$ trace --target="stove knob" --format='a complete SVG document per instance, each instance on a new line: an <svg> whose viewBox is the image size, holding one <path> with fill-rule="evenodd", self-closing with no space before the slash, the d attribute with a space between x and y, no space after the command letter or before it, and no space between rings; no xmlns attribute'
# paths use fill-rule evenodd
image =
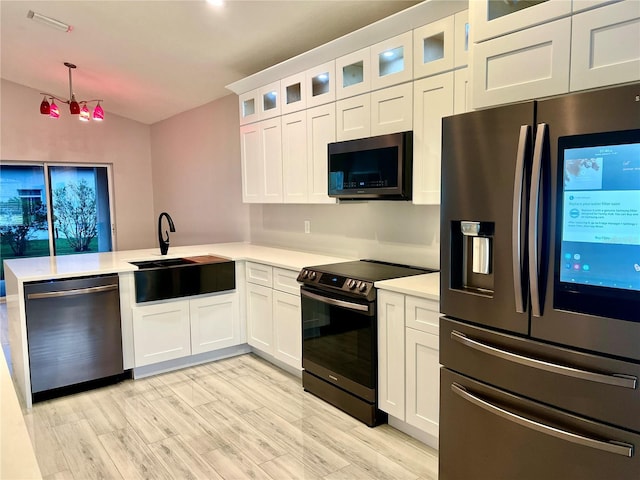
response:
<svg viewBox="0 0 640 480"><path fill-rule="evenodd" d="M349 289L355 289L356 287L356 281L352 279L350 279L349 281L348 279L347 285Z"/></svg>
<svg viewBox="0 0 640 480"><path fill-rule="evenodd" d="M316 273L315 271L311 271L309 274L309 279L311 280L315 280L316 278Z"/></svg>
<svg viewBox="0 0 640 480"><path fill-rule="evenodd" d="M365 282L361 282L358 288L359 291L361 292L365 292L367 288L367 284Z"/></svg>
<svg viewBox="0 0 640 480"><path fill-rule="evenodd" d="M304 279L306 279L308 277L309 273L306 269L303 269L302 272L301 278Z"/></svg>

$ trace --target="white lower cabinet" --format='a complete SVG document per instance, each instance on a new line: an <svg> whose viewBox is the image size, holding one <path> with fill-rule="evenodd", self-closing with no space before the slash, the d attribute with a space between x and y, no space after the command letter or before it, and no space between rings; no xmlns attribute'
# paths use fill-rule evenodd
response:
<svg viewBox="0 0 640 480"><path fill-rule="evenodd" d="M272 308L273 300L273 292L272 288L255 284L247 283L247 328L248 344L266 353L273 354L273 312Z"/></svg>
<svg viewBox="0 0 640 480"><path fill-rule="evenodd" d="M378 405L381 410L433 437L438 439L439 411L439 371L438 302L430 300L383 290L378 290Z"/></svg>
<svg viewBox="0 0 640 480"><path fill-rule="evenodd" d="M302 365L302 335L301 312L299 285L296 280L299 272L251 262L247 262L246 266L247 290L247 312L248 342L254 349L269 355L297 371L301 371Z"/></svg>
<svg viewBox="0 0 640 480"><path fill-rule="evenodd" d="M189 300L178 300L149 305L133 306L133 319L135 366L138 367L183 357L191 354L191 339L189 305Z"/></svg>
<svg viewBox="0 0 640 480"><path fill-rule="evenodd" d="M273 353L274 357L296 368L301 368L302 345L301 334L301 301L300 296L275 290L273 292L273 317L274 321L273 340Z"/></svg>
<svg viewBox="0 0 640 480"><path fill-rule="evenodd" d="M191 354L197 354L207 352L240 344L241 330L241 322L239 311L238 295L234 293L226 293L213 296L203 297L190 300Z"/></svg>
<svg viewBox="0 0 640 480"><path fill-rule="evenodd" d="M410 328L406 328L406 422L433 436L438 438L439 412L439 336Z"/></svg>
<svg viewBox="0 0 640 480"><path fill-rule="evenodd" d="M242 342L241 323L237 291L187 299L171 300L146 305L142 304L132 307L135 367L140 367L166 361L237 345Z"/></svg>
<svg viewBox="0 0 640 480"><path fill-rule="evenodd" d="M405 334L404 330L405 316L405 295L381 290L378 293L378 401L380 409L395 417L404 420L405 416Z"/></svg>

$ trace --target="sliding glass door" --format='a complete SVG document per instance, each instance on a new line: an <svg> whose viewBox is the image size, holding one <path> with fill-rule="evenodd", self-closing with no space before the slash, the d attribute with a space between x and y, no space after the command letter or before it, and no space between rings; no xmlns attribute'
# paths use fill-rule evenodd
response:
<svg viewBox="0 0 640 480"><path fill-rule="evenodd" d="M12 258L104 252L113 250L113 240L110 183L110 166L83 165L1 163L0 168L0 249L2 260ZM0 261L0 296L4 296L4 268Z"/></svg>

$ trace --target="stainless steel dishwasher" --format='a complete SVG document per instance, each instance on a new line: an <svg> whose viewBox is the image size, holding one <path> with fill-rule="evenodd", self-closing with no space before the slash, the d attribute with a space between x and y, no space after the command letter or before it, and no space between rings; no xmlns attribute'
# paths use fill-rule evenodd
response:
<svg viewBox="0 0 640 480"><path fill-rule="evenodd" d="M30 283L25 284L26 316L32 393L35 401L38 393L117 375L123 374L123 361L118 281L118 275L107 275Z"/></svg>

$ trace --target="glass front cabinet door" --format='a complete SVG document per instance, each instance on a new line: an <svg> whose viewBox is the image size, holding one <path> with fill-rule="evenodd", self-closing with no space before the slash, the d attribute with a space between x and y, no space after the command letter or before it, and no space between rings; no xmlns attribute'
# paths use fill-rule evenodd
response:
<svg viewBox="0 0 640 480"><path fill-rule="evenodd" d="M307 97L307 106L308 108L335 101L336 97L335 74L335 61L333 60L306 71Z"/></svg>
<svg viewBox="0 0 640 480"><path fill-rule="evenodd" d="M280 94L281 100L281 110L283 115L306 109L307 96L306 89L305 73L304 72L297 74L281 80L281 90Z"/></svg>
<svg viewBox="0 0 640 480"><path fill-rule="evenodd" d="M473 27L472 37L474 42L479 42L566 16L571 15L572 2L567 0L474 0L469 3L470 22Z"/></svg>
<svg viewBox="0 0 640 480"><path fill-rule="evenodd" d="M240 125L252 123L259 120L258 97L258 89L239 95L239 109Z"/></svg>
<svg viewBox="0 0 640 480"><path fill-rule="evenodd" d="M423 26L414 30L414 78L420 78L453 69L454 65L454 15Z"/></svg>
<svg viewBox="0 0 640 480"><path fill-rule="evenodd" d="M406 82L412 80L413 76L413 63L412 59L413 43L413 32L410 31L379 43L371 47L370 53L372 74L371 77L371 89L374 90Z"/></svg>
<svg viewBox="0 0 640 480"><path fill-rule="evenodd" d="M262 120L272 118L281 115L280 88L280 81L276 81L259 89L258 99L260 107L260 119Z"/></svg>
<svg viewBox="0 0 640 480"><path fill-rule="evenodd" d="M336 59L337 90L336 95L338 100L368 92L371 88L370 63L370 48L368 47Z"/></svg>

